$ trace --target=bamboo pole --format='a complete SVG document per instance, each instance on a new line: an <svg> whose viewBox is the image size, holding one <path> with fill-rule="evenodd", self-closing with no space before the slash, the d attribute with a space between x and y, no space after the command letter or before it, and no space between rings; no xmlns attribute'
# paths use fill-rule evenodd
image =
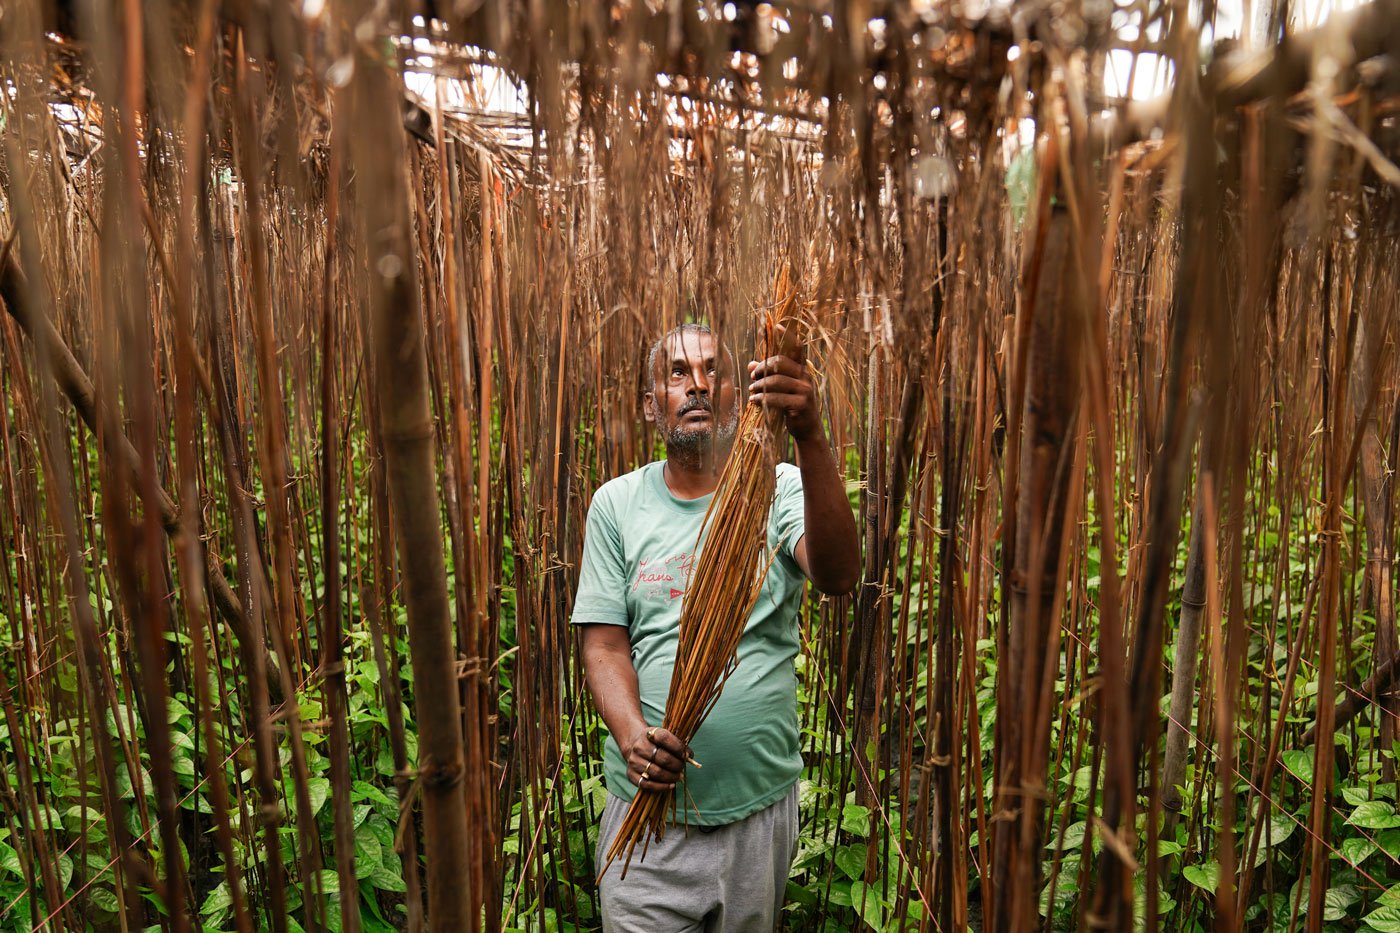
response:
<svg viewBox="0 0 1400 933"><path fill-rule="evenodd" d="M1181 790L1189 757L1189 743L1194 710L1197 698L1196 687L1202 614L1206 604L1205 544L1202 506L1198 503L1193 517L1174 655L1165 754L1163 762L1161 785L1163 798L1162 807L1167 812L1162 832L1169 838L1183 807Z"/></svg>
<svg viewBox="0 0 1400 933"><path fill-rule="evenodd" d="M404 174L404 140L397 131L376 139L363 132L353 134L351 147L359 237L369 269L370 342L388 488L403 578L420 737L415 787L422 801L427 872L428 921L434 929L465 930L479 922L469 910L472 894L464 880L471 876L468 829L462 784L465 767L460 701L442 540L422 314ZM357 125L396 124L398 94L393 84L394 74L371 48L356 39L349 109ZM346 25L347 35L369 8L360 2Z"/></svg>
<svg viewBox="0 0 1400 933"><path fill-rule="evenodd" d="M1027 716L998 717L998 761L1005 763L997 778L997 821L993 839L994 930L1019 931L1032 929L1037 910L1048 733L1037 717L1051 712L1043 706L1056 672L1052 663L1063 589L1062 542L1070 520L1070 432L1077 408L1080 365L1073 302L1082 300L1069 247L1071 219L1063 207L1051 208L1044 195L1035 246L1027 255L1021 309L1025 339L1018 352L1026 371L1019 457L1006 466L1018 472L1014 564L1006 573L1008 596L1007 649L998 679L998 701L1000 708L1024 710ZM1053 144L1042 161L1042 185L1053 184L1056 163Z"/></svg>

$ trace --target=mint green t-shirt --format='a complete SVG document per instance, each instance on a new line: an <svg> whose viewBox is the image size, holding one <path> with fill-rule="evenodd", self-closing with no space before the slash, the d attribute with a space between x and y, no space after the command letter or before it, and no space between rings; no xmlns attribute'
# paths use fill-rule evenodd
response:
<svg viewBox="0 0 1400 933"><path fill-rule="evenodd" d="M738 665L690 746L702 768L686 767L672 820L702 825L724 825L763 809L786 793L801 773L794 662L799 646L796 617L805 579L793 552L805 529L801 472L791 464L779 464L767 532L769 548L777 550L738 647ZM687 501L674 496L665 483L662 462L652 463L603 485L595 494L588 514L580 578L571 623L626 625L638 681L643 716L649 725L662 725L678 643L680 610L694 562L701 523L712 496ZM605 744L605 782L611 793L629 800L637 793L615 738Z"/></svg>

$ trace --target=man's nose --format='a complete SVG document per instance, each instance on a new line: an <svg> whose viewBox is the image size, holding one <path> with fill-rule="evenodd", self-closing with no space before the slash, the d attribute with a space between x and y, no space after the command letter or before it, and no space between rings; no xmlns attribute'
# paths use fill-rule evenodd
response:
<svg viewBox="0 0 1400 933"><path fill-rule="evenodd" d="M710 394L711 389L710 382L707 375L700 371L693 371L691 377L687 395L706 395Z"/></svg>

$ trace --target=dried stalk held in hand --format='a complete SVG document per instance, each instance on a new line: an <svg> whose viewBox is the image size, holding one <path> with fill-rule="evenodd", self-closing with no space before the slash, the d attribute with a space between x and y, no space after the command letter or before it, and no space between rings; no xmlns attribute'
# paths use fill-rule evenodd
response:
<svg viewBox="0 0 1400 933"><path fill-rule="evenodd" d="M767 547L766 530L775 487L780 412L749 404L744 410L734 445L701 526L699 556L681 607L679 643L662 725L688 745L717 701L727 679L738 664L737 651L746 623L758 597L773 556ZM607 853L601 876L618 856L623 856L623 878L637 844L647 837L661 839L675 803L675 788L664 792L637 792ZM799 359L805 327L797 312L796 292L785 265L776 280L774 307L766 314L760 347L765 356L775 351Z"/></svg>

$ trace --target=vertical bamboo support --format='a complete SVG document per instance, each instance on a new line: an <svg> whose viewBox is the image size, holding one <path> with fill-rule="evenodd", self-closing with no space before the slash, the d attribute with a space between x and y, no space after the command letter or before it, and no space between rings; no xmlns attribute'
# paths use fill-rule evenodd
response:
<svg viewBox="0 0 1400 933"><path fill-rule="evenodd" d="M1345 428L1350 384L1345 377L1353 343L1355 309L1342 308L1333 280L1335 247L1327 243L1322 284L1323 365L1332 369L1324 383L1322 536L1321 595L1316 625L1319 655L1313 789L1309 815L1307 933L1321 933L1325 900L1331 872L1328 841L1332 827L1331 802L1336 747L1333 726L1335 721L1339 608L1343 583L1341 566L1343 507L1346 478L1352 470L1345 459L1349 438ZM1344 338L1333 329L1343 323ZM1326 360L1329 343L1333 359Z"/></svg>
<svg viewBox="0 0 1400 933"><path fill-rule="evenodd" d="M994 832L995 930L1004 933L1033 929L1037 915L1043 806L1049 733L1040 720L1054 711L1043 702L1058 672L1054 660L1062 587L1061 550L1069 517L1073 421L1078 409L1080 366L1077 357L1080 336L1072 330L1077 317L1069 306L1080 295L1070 244L1072 233L1068 212L1056 206L1038 229L1039 242L1030 251L1021 313L1030 316L1024 354L1026 387L1020 432L1022 438L1018 460L1007 467L1018 471L1015 561L1008 576L1008 655L999 663L998 707L1018 714L998 717L997 753L1005 768L998 775L996 811L1001 815Z"/></svg>
<svg viewBox="0 0 1400 933"><path fill-rule="evenodd" d="M368 268L372 358L387 480L403 582L420 736L416 787L423 803L429 922L434 930L468 930L479 922L470 909L469 829L462 784L465 768L460 699L445 565L422 315L404 169L404 140L401 131L370 134L362 128L399 125L398 67L381 58L383 46L357 43L348 117L362 130L351 134L360 235ZM351 3L353 24L369 13L369 3Z"/></svg>
<svg viewBox="0 0 1400 933"><path fill-rule="evenodd" d="M1205 543L1202 506L1199 502L1193 516L1174 656L1165 752L1161 781L1163 808L1166 812L1163 835L1169 839L1182 809L1181 786L1185 776L1193 712L1197 701L1196 684L1202 616L1206 602Z"/></svg>
<svg viewBox="0 0 1400 933"><path fill-rule="evenodd" d="M962 772L964 762L958 737L954 690L955 678L955 604L960 598L962 568L957 556L955 523L962 510L963 471L966 465L962 442L966 432L953 432L952 386L945 385L942 394L942 437L938 547L939 589L936 625L936 665L934 677L933 730L934 736L933 777L936 805L936 847L933 884L939 898L938 927L946 930L967 928L967 909L965 840L959 806L959 790L967 782Z"/></svg>
<svg viewBox="0 0 1400 933"><path fill-rule="evenodd" d="M346 679L341 612L340 472L337 368L339 364L338 318L333 294L337 260L331 246L339 240L339 194L342 147L337 145L332 151L327 216L327 248L325 252L321 300L321 369L320 380L321 426L320 461L322 558L324 585L319 636L323 693L330 718L330 775L334 787L343 788L351 785ZM359 933L361 921L357 892L355 832L352 803L347 794L337 793L332 798L336 868L339 885L341 922L343 933Z"/></svg>

